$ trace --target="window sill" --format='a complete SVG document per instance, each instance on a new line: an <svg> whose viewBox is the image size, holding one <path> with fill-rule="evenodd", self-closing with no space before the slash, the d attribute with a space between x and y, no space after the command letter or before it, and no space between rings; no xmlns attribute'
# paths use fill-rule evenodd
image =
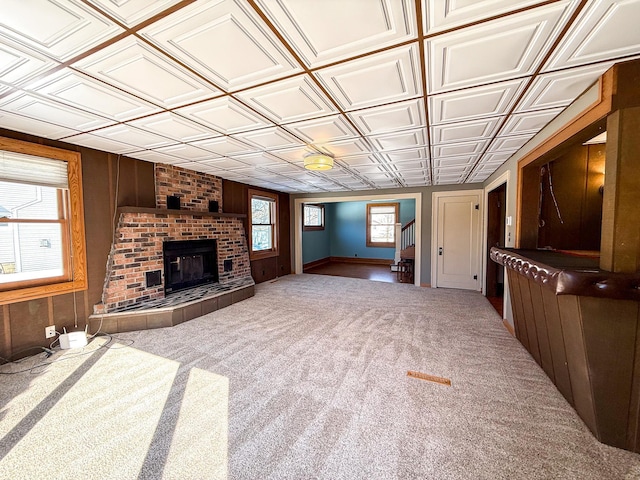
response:
<svg viewBox="0 0 640 480"><path fill-rule="evenodd" d="M389 248L395 248L395 243L376 243L368 242L367 241L366 246L369 247Z"/></svg>
<svg viewBox="0 0 640 480"><path fill-rule="evenodd" d="M276 250L270 250L266 251L262 251L252 252L250 254L250 260L257 260L266 258L277 257L280 253Z"/></svg>
<svg viewBox="0 0 640 480"><path fill-rule="evenodd" d="M303 231L321 231L325 230L325 227L323 226L303 226Z"/></svg>
<svg viewBox="0 0 640 480"><path fill-rule="evenodd" d="M77 281L63 282L27 287L4 291L0 291L0 305L15 303L68 293L85 290L87 289L86 281Z"/></svg>

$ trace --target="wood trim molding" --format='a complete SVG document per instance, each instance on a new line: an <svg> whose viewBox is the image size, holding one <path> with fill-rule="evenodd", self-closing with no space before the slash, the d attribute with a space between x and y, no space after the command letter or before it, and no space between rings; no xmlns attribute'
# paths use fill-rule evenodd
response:
<svg viewBox="0 0 640 480"><path fill-rule="evenodd" d="M339 257L331 256L329 258L330 262L336 262L358 264L381 265L392 265L395 261L392 259L362 258L360 257Z"/></svg>
<svg viewBox="0 0 640 480"><path fill-rule="evenodd" d="M327 264L331 262L331 257L326 257L320 259L309 262L303 265L303 271L306 270L321 266Z"/></svg>
<svg viewBox="0 0 640 480"><path fill-rule="evenodd" d="M279 256L279 232L280 228L279 209L279 195L276 193L250 188L247 192L247 209L248 213L247 216L249 220L247 223L247 239L248 243L250 260L256 260ZM272 213L274 217L272 222L273 230L273 235L272 240L273 246L270 250L257 251L253 251L252 238L252 228L251 205L252 197L260 197L272 201L274 204Z"/></svg>
<svg viewBox="0 0 640 480"><path fill-rule="evenodd" d="M513 328L506 319L503 319L503 324L504 326L511 335L515 337L515 332Z"/></svg>
<svg viewBox="0 0 640 480"><path fill-rule="evenodd" d="M0 292L0 305L12 303L79 291L87 289L87 268L82 179L81 158L80 153L23 141L0 137L0 150L5 150L59 160L67 162L68 168L69 200L70 205L69 222L71 237L71 279L67 281L55 281L49 284L14 289Z"/></svg>
<svg viewBox="0 0 640 480"><path fill-rule="evenodd" d="M370 211L372 207L395 207L395 214L396 224L399 220L399 202L392 202L388 203L367 203L366 208L366 247L395 248L395 241L391 243L373 242L371 241L370 216L371 215Z"/></svg>

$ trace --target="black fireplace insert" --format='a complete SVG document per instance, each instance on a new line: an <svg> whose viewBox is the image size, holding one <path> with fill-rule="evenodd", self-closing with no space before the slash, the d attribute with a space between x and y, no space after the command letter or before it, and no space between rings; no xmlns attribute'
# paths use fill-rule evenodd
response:
<svg viewBox="0 0 640 480"><path fill-rule="evenodd" d="M164 242L163 247L165 282L165 294L204 284L218 282L217 253L217 245L214 239L201 240L173 241Z"/></svg>

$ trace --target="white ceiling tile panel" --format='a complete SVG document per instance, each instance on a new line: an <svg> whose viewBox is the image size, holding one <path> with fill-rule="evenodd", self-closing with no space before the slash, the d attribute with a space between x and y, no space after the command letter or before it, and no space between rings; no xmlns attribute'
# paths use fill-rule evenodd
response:
<svg viewBox="0 0 640 480"><path fill-rule="evenodd" d="M386 133L424 126L426 125L424 110L424 103L423 99L415 99L411 100L352 112L348 114L352 121L360 128L364 135L373 135Z"/></svg>
<svg viewBox="0 0 640 480"><path fill-rule="evenodd" d="M367 138L381 151L388 151L414 148L427 145L427 136L425 127L420 129L410 130L388 134L373 136Z"/></svg>
<svg viewBox="0 0 640 480"><path fill-rule="evenodd" d="M489 148L489 152L514 152L524 145L528 141L533 137L532 133L527 135L522 135L503 137L496 137L495 141L491 145Z"/></svg>
<svg viewBox="0 0 640 480"><path fill-rule="evenodd" d="M341 159L340 160L349 167L353 166L364 165L376 164L380 163L377 157L373 154L361 154L359 155L351 156Z"/></svg>
<svg viewBox="0 0 640 480"><path fill-rule="evenodd" d="M252 152L254 148L241 141L228 137L219 137L215 138L191 142L190 144L199 148L224 156L230 155L230 156L243 154Z"/></svg>
<svg viewBox="0 0 640 480"><path fill-rule="evenodd" d="M308 147L295 147L297 148L279 149L271 151L270 150L270 154L289 162L302 162L305 156L311 153L319 153L314 150Z"/></svg>
<svg viewBox="0 0 640 480"><path fill-rule="evenodd" d="M437 93L509 79L532 74L567 20L568 15L574 10L575 3L560 2L499 19L477 26L472 29L463 29L437 36L425 42L425 54L428 58L429 78L429 93Z"/></svg>
<svg viewBox="0 0 640 480"><path fill-rule="evenodd" d="M221 136L222 134L170 112L165 112L129 122L132 125L138 128L167 137L180 142L188 142L208 138Z"/></svg>
<svg viewBox="0 0 640 480"><path fill-rule="evenodd" d="M417 43L412 44L355 60L335 66L319 70L315 73L317 77L345 110L351 110L375 106L382 104L413 98L422 94L420 63Z"/></svg>
<svg viewBox="0 0 640 480"><path fill-rule="evenodd" d="M86 133L66 138L65 141L75 144L116 154L126 154L138 150L138 147L88 133Z"/></svg>
<svg viewBox="0 0 640 480"><path fill-rule="evenodd" d="M393 162L393 168L398 172L404 175L406 174L413 175L420 173L424 173L424 169L428 167L429 162L425 159L419 159L421 160L416 160L397 162Z"/></svg>
<svg viewBox="0 0 640 480"><path fill-rule="evenodd" d="M190 119L224 134L233 134L265 127L272 124L264 120L235 99L228 97L218 99L207 101L190 106L180 108L175 110L176 113Z"/></svg>
<svg viewBox="0 0 640 480"><path fill-rule="evenodd" d="M541 3L546 3L539 0L480 0L470 1L448 0L422 0L422 17L424 33L430 34L460 26L478 22L482 20Z"/></svg>
<svg viewBox="0 0 640 480"><path fill-rule="evenodd" d="M477 157L461 156L463 157L454 157L438 158L434 158L433 162L434 166L434 171L445 171L448 169L459 170L461 171L471 167L474 164Z"/></svg>
<svg viewBox="0 0 640 480"><path fill-rule="evenodd" d="M90 132L93 134L104 138L147 149L151 149L176 143L175 141L159 135L141 130L128 125L121 124Z"/></svg>
<svg viewBox="0 0 640 480"><path fill-rule="evenodd" d="M336 113L336 109L331 102L307 74L240 92L236 96L250 106L254 108L273 121L280 124L293 122Z"/></svg>
<svg viewBox="0 0 640 480"><path fill-rule="evenodd" d="M2 0L2 14L0 18L0 32L14 39L20 43L31 47L58 60L63 61L68 59L122 33L123 29L78 0L67 0L63 2L54 0L42 0L37 2L21 0Z"/></svg>
<svg viewBox="0 0 640 480"><path fill-rule="evenodd" d="M332 116L298 122L286 125L287 129L309 143L319 144L352 138L358 135L348 122L341 116Z"/></svg>
<svg viewBox="0 0 640 480"><path fill-rule="evenodd" d="M197 2L141 30L141 35L173 55L180 60L226 91L232 91L296 73L301 69L275 36L245 1L223 0L214 2Z"/></svg>
<svg viewBox="0 0 640 480"><path fill-rule="evenodd" d="M158 112L160 108L117 89L95 80L83 74L68 69L64 69L27 88L32 91L73 107L93 112L116 121L124 121L152 113Z"/></svg>
<svg viewBox="0 0 640 480"><path fill-rule="evenodd" d="M87 73L121 89L131 92L148 101L165 108L173 108L190 103L220 95L220 91L187 70L174 63L155 49L132 35L74 64L73 67Z"/></svg>
<svg viewBox="0 0 640 480"><path fill-rule="evenodd" d="M180 2L180 0L87 0L126 26L131 27L160 13L164 10Z"/></svg>
<svg viewBox="0 0 640 480"><path fill-rule="evenodd" d="M434 157L460 156L464 155L468 155L468 156L480 154L487 145L488 141L483 141L449 144L434 146L433 149L433 153Z"/></svg>
<svg viewBox="0 0 640 480"><path fill-rule="evenodd" d="M587 2L586 8L580 13L579 17L554 53L545 67L546 70L582 65L638 53L640 49L640 30L638 23L640 16L640 0L595 0Z"/></svg>
<svg viewBox="0 0 640 480"><path fill-rule="evenodd" d="M566 107L575 99L598 80L599 76L611 66L612 62L584 67L580 67L541 75L536 78L516 108L515 112L520 112L558 107Z"/></svg>
<svg viewBox="0 0 640 480"><path fill-rule="evenodd" d="M219 158L217 159L206 160L198 162L213 167L228 170L243 168L247 167L247 163L230 158Z"/></svg>
<svg viewBox="0 0 640 480"><path fill-rule="evenodd" d="M280 127L273 127L234 135L233 137L247 143L260 150L269 150L280 149L299 146L304 143Z"/></svg>
<svg viewBox="0 0 640 480"><path fill-rule="evenodd" d="M152 150L145 150L137 152L129 153L128 152L127 156L151 162L158 163L176 164L177 163L185 163L185 161L177 157L160 152Z"/></svg>
<svg viewBox="0 0 640 480"><path fill-rule="evenodd" d="M178 145L173 145L156 149L157 151L176 157L185 161L199 161L212 159L220 157L219 155L188 144L176 144Z"/></svg>
<svg viewBox="0 0 640 480"><path fill-rule="evenodd" d="M451 122L458 122L480 118L496 116L506 114L524 85L524 80L513 80L490 85L471 88L459 91L434 95L429 98L429 109L431 116L431 124L436 125Z"/></svg>
<svg viewBox="0 0 640 480"><path fill-rule="evenodd" d="M442 144L486 139L491 137L495 132L503 117L492 117L477 120L460 122L452 124L436 125L431 127L431 140L434 145Z"/></svg>
<svg viewBox="0 0 640 480"><path fill-rule="evenodd" d="M0 79L4 82L10 83L16 86L20 86L37 75L58 65L58 63L37 52L30 48L20 44L0 34Z"/></svg>
<svg viewBox="0 0 640 480"><path fill-rule="evenodd" d="M271 154L264 152L258 152L245 155L239 155L234 157L246 164L257 166L267 166L279 164L289 165L288 163L284 163L281 159Z"/></svg>
<svg viewBox="0 0 640 480"><path fill-rule="evenodd" d="M409 161L413 161L417 160L420 161L424 160L428 160L429 156L426 148L419 148L417 149L409 149L384 153L384 157L394 164L398 164L403 163Z"/></svg>
<svg viewBox="0 0 640 480"><path fill-rule="evenodd" d="M84 131L110 125L113 121L60 103L52 100L29 93L16 92L0 100L0 109L10 111L31 118L63 126L77 130Z"/></svg>
<svg viewBox="0 0 640 480"><path fill-rule="evenodd" d="M508 118L500 132L500 136L523 134L535 134L560 113L564 108L553 108L546 110L515 114Z"/></svg>
<svg viewBox="0 0 640 480"><path fill-rule="evenodd" d="M53 139L57 139L81 133L72 129L35 119L22 116L6 111L0 111L0 126L4 128L27 133Z"/></svg>
<svg viewBox="0 0 640 480"><path fill-rule="evenodd" d="M513 154L512 152L499 152L501 153L493 152L488 152L483 156L481 165L488 164L495 164L500 165L508 160Z"/></svg>
<svg viewBox="0 0 640 480"><path fill-rule="evenodd" d="M268 0L258 0L258 3L285 38L291 43L296 52L308 66L313 68L399 43L416 37L414 0L352 0L339 2L286 0L276 2Z"/></svg>
<svg viewBox="0 0 640 480"><path fill-rule="evenodd" d="M317 145L320 150L333 156L336 158L340 158L367 153L369 153L371 149L365 142L359 139L351 139L349 140L344 140L326 143L327 144Z"/></svg>

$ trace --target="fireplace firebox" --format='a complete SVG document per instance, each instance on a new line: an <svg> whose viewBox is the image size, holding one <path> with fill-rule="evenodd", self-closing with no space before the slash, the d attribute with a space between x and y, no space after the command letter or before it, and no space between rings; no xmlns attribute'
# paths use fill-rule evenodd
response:
<svg viewBox="0 0 640 480"><path fill-rule="evenodd" d="M165 283L165 294L204 284L218 282L217 251L217 242L213 239L205 240L171 241L164 242L163 247Z"/></svg>

